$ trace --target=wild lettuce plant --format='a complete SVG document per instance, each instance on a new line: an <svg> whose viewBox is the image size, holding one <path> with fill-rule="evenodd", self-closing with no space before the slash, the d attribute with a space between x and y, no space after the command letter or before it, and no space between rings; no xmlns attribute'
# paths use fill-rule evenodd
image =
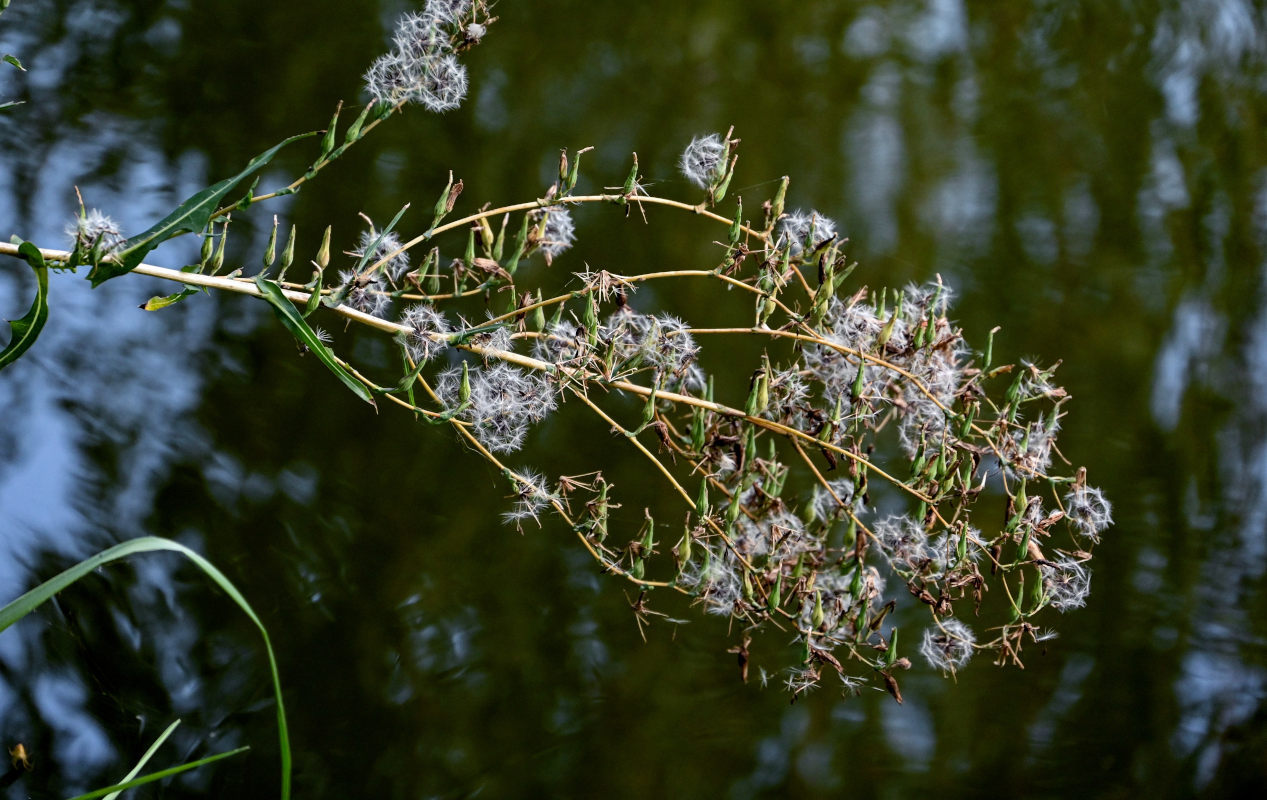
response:
<svg viewBox="0 0 1267 800"><path fill-rule="evenodd" d="M308 268L295 255L296 230L274 224L259 274L248 278L224 257L230 219L302 189L335 160L410 103L438 113L457 107L469 90L464 54L487 38L496 19L485 0L432 0L398 21L393 47L364 73L365 104L348 124L338 108L325 131L293 137L262 154L238 173L197 193L148 230L126 238L105 213L82 209L69 226L69 252L17 240L0 251L26 259L38 277L40 292L0 357L1 369L31 346L46 316L47 272L86 268L93 285L132 272L263 299L288 331L351 391L370 404L398 406L405 413L377 424L419 423L448 431L503 474L513 499L503 518L512 528L569 530L600 570L636 588L635 615L647 623L653 601L667 591L688 595L702 612L728 619L744 671L754 646L781 647L757 632L775 629L792 642L784 682L794 697L831 679L848 694L871 681L902 700L897 677L916 649L933 669L953 675L984 651L1000 664L1020 664L1025 646L1053 636L1039 624L1085 603L1090 587L1089 552L1112 521L1110 502L1064 459L1056 443L1069 396L1055 382L1055 366L996 363L993 330L972 347L951 318L953 291L937 277L922 285L873 289L850 282L854 267L836 222L818 210L787 210L790 180L783 176L771 197L728 197L740 158L734 131L701 134L685 145L678 166L696 192L678 199L648 193L635 155L619 187L595 195L576 192L583 151L561 155L557 180L534 198L456 214L464 183L449 176L424 227L406 230L403 211L381 228L367 221L338 259L331 227ZM654 206L700 217L715 225L718 254L708 262L648 272L612 257L606 270L567 262L584 213L631 215L632 236L655 235L628 212ZM601 462L567 475L546 476L530 469L533 428L568 403L591 414L678 499L681 513L666 523L606 479ZM395 338L401 353L401 374L371 377L349 362L309 320L331 314ZM704 281L722 302L746 306L749 324L723 328L701 326L643 302L643 286ZM282 148L319 135L317 156L306 172L281 189L258 195L243 185ZM725 367L751 375L746 391L732 396L702 367L702 356L743 338L765 344L756 363ZM185 233L203 237L200 261L179 271L144 263L150 251ZM557 295L543 289L548 265L575 273L575 288ZM923 608L922 622L899 637L898 606ZM189 289L147 303L155 311L186 299ZM468 319L473 301L494 310L484 318Z"/></svg>

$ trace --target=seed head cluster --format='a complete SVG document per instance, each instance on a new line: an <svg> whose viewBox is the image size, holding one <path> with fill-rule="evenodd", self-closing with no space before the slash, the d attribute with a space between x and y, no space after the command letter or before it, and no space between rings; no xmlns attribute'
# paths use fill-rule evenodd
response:
<svg viewBox="0 0 1267 800"><path fill-rule="evenodd" d="M835 222L816 211L806 213L797 211L783 217L779 224L779 237L776 246L790 248L792 255L799 255L807 250L812 252L837 236Z"/></svg>
<svg viewBox="0 0 1267 800"><path fill-rule="evenodd" d="M409 329L403 335L403 344L410 359L416 363L426 363L449 346L446 338L454 331L442 313L430 304L416 304L407 309L400 319L400 323Z"/></svg>
<svg viewBox="0 0 1267 800"><path fill-rule="evenodd" d="M478 41L485 33L485 25L475 22L471 0L428 0L422 12L411 12L401 16L393 35L394 49L376 60L365 75L365 88L377 103L393 106L403 101L419 103L430 111L443 112L458 108L468 92L469 82L466 69L457 59L454 49L456 43L469 40Z"/></svg>
<svg viewBox="0 0 1267 800"><path fill-rule="evenodd" d="M702 137L694 137L680 157L679 168L687 179L701 189L707 189L722 176L725 168L726 144L719 134L713 133Z"/></svg>
<svg viewBox="0 0 1267 800"><path fill-rule="evenodd" d="M96 209L92 209L77 217L65 227L65 233L73 242L73 247L85 254L94 253L103 258L108 257L123 247L126 241L119 227L112 218Z"/></svg>
<svg viewBox="0 0 1267 800"><path fill-rule="evenodd" d="M435 390L447 407L458 411L458 417L470 423L476 438L493 452L506 453L517 451L522 447L531 425L543 419L557 407L556 390L545 378L498 361L486 367L471 368L469 372L470 395L466 404L462 403L462 369L455 367L440 373Z"/></svg>
<svg viewBox="0 0 1267 800"><path fill-rule="evenodd" d="M408 252L401 250L402 244L398 235L394 232L380 232L372 227L361 233L358 246L349 253L359 260L363 258L369 253L366 266L370 267L384 259L388 259L381 268L393 283L397 283L410 268L410 260Z"/></svg>
<svg viewBox="0 0 1267 800"><path fill-rule="evenodd" d="M538 246L540 250L545 256L548 262L570 248L575 240L575 228L571 213L568 209L561 207L555 207L535 213L536 218L545 217L545 223Z"/></svg>
<svg viewBox="0 0 1267 800"><path fill-rule="evenodd" d="M976 638L972 631L966 624L955 618L942 619L938 627L925 629L920 651L931 666L942 671L953 673L967 663L973 655Z"/></svg>
<svg viewBox="0 0 1267 800"><path fill-rule="evenodd" d="M378 317L384 317L390 305L389 288L381 273L358 272L354 269L340 270L338 291L345 292L344 302L358 311Z"/></svg>

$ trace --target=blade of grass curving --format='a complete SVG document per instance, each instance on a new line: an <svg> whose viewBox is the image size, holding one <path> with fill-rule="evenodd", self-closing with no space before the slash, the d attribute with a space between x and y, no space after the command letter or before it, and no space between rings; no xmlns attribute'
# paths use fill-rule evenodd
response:
<svg viewBox="0 0 1267 800"><path fill-rule="evenodd" d="M0 371L18 359L34 342L40 333L48 317L48 270L40 251L33 243L24 241L19 246L19 253L28 263L36 274L37 285L36 296L28 312L18 320L7 321L12 331L10 341L0 353Z"/></svg>
<svg viewBox="0 0 1267 800"><path fill-rule="evenodd" d="M250 747L244 746L233 750L211 756L179 766L166 769L121 783L96 790L72 798L69 800L90 800L138 786L178 774L248 751Z"/></svg>
<svg viewBox="0 0 1267 800"><path fill-rule="evenodd" d="M121 783L126 783L134 779L144 766L181 723L181 719L176 719L167 727L145 752L134 766L122 779ZM106 795L104 800L116 800L122 790L117 790Z"/></svg>
<svg viewBox="0 0 1267 800"><path fill-rule="evenodd" d="M375 401L369 389L354 377L335 360L329 350L308 325L300 313L275 283L257 277L254 282L260 290L263 298L269 302L278 318L289 331L314 354L350 389L359 397L376 407Z"/></svg>
<svg viewBox="0 0 1267 800"><path fill-rule="evenodd" d="M282 786L281 797L286 800L290 797L291 769L291 754L278 668L270 638L262 622L242 595L223 573L198 553L174 541L157 537L139 537L114 546L80 562L0 608L0 631L5 630L65 588L103 565L135 554L159 551L172 551L182 554L201 569L245 612L260 632L266 646L277 707L279 747L282 765Z"/></svg>
<svg viewBox="0 0 1267 800"><path fill-rule="evenodd" d="M316 135L316 131L290 137L251 160L241 172L231 178L227 178L201 190L187 199L169 215L147 230L129 239L114 259L96 264L88 276L94 288L107 280L129 272L139 265L147 254L161 243L181 233L203 231L222 199L239 183L269 163L279 150L293 142Z"/></svg>

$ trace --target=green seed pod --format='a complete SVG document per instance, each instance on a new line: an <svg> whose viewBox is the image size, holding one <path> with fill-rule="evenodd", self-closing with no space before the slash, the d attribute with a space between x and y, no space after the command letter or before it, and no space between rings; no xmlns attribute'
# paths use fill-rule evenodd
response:
<svg viewBox="0 0 1267 800"><path fill-rule="evenodd" d="M991 364L994 335L1002 328L997 326L988 333L986 350L983 356L983 371L988 369Z"/></svg>
<svg viewBox="0 0 1267 800"><path fill-rule="evenodd" d="M276 215L273 216L273 224L270 232L270 236L264 252L263 263L265 269L272 266L276 259L276 250L277 238L278 220Z"/></svg>
<svg viewBox="0 0 1267 800"><path fill-rule="evenodd" d="M533 321L534 329L539 332L543 332L546 328L546 319L544 305L539 305L542 301L542 295L539 289L535 301L538 304L533 312Z"/></svg>
<svg viewBox="0 0 1267 800"><path fill-rule="evenodd" d="M742 576L742 589L743 597L751 603L754 599L754 593L751 581L747 570L744 570Z"/></svg>
<svg viewBox="0 0 1267 800"><path fill-rule="evenodd" d="M462 367L462 372L459 393L459 404L463 406L468 403L471 395L471 387L469 373L469 367L467 362L463 360Z"/></svg>
<svg viewBox="0 0 1267 800"><path fill-rule="evenodd" d="M851 584L850 593L855 603L862 599L863 583L862 568L861 564L856 564Z"/></svg>
<svg viewBox="0 0 1267 800"><path fill-rule="evenodd" d="M701 480L700 488L697 496L696 505L696 512L701 518L708 517L711 512L711 506L709 500L709 482L707 476Z"/></svg>
<svg viewBox="0 0 1267 800"><path fill-rule="evenodd" d="M513 253L504 267L508 273L513 274L516 270L519 262L525 252L529 235L529 218L526 213L522 220L520 228L517 235Z"/></svg>
<svg viewBox="0 0 1267 800"><path fill-rule="evenodd" d="M278 278L279 282L283 280L286 272L293 262L296 237L296 226L292 224L287 241L282 253L281 262L281 273Z"/></svg>
<svg viewBox="0 0 1267 800"><path fill-rule="evenodd" d="M773 588L768 597L767 611L773 615L781 605L781 580L776 576Z"/></svg>
<svg viewBox="0 0 1267 800"><path fill-rule="evenodd" d="M812 615L812 628L817 629L823 624L825 616L822 601L822 594L820 590L815 590L814 605Z"/></svg>
<svg viewBox="0 0 1267 800"><path fill-rule="evenodd" d="M493 233L492 228L486 217L481 217L478 222L480 235L480 242L484 255L491 258L493 257L493 249L495 242L495 237Z"/></svg>
<svg viewBox="0 0 1267 800"><path fill-rule="evenodd" d="M464 264L468 271L472 269L474 265L475 255L475 228L473 227L468 230L468 240L464 256Z"/></svg>
<svg viewBox="0 0 1267 800"><path fill-rule="evenodd" d="M965 526L965 528L960 535L957 545L957 564L963 562L967 556L968 538L968 532Z"/></svg>
<svg viewBox="0 0 1267 800"><path fill-rule="evenodd" d="M506 230L509 223L510 214L506 213L503 217L502 222L494 242L492 258L498 261L502 259L504 248Z"/></svg>
<svg viewBox="0 0 1267 800"><path fill-rule="evenodd" d="M771 203L770 213L770 217L767 221L767 228L772 230L779 217L781 217L785 208L786 195L789 185L791 179L787 176L783 176L776 194Z"/></svg>
<svg viewBox="0 0 1267 800"><path fill-rule="evenodd" d="M1044 599L1043 582L1039 579L1035 579L1030 582L1029 598L1030 602L1031 614L1039 610L1043 603Z"/></svg>
<svg viewBox="0 0 1267 800"><path fill-rule="evenodd" d="M360 138L361 134L362 128L371 110L371 105L367 104L361 111L355 120L349 127L344 138L346 143L351 143Z"/></svg>
<svg viewBox="0 0 1267 800"><path fill-rule="evenodd" d="M228 238L229 222L230 218L226 217L225 223L222 225L220 239L211 263L212 270L212 274L218 274L223 267L225 258L225 249Z"/></svg>
<svg viewBox="0 0 1267 800"><path fill-rule="evenodd" d="M436 203L433 210L435 219L434 218L433 227L440 222L452 207L450 200L450 196L453 186L453 173L450 169L448 180L445 188Z"/></svg>
<svg viewBox="0 0 1267 800"><path fill-rule="evenodd" d="M420 270L422 274L427 278L426 290L428 294L439 294L441 287L441 276L438 263L439 259L439 253L438 248L432 248L427 255ZM434 272L432 269L434 265Z"/></svg>
<svg viewBox="0 0 1267 800"><path fill-rule="evenodd" d="M638 159L636 152L633 155L633 163L622 188L622 195L629 196L634 193L637 186L637 180L639 168Z"/></svg>
<svg viewBox="0 0 1267 800"><path fill-rule="evenodd" d="M729 231L729 236L728 240L730 245L733 246L739 242L742 226L742 218L743 210L742 197L738 197L736 214Z"/></svg>
<svg viewBox="0 0 1267 800"><path fill-rule="evenodd" d="M692 553L692 545L693 541L689 526L685 526L683 534L676 547L677 555L680 565L685 566L690 560Z"/></svg>
<svg viewBox="0 0 1267 800"><path fill-rule="evenodd" d="M692 424L691 428L692 444L692 450L696 453L703 453L706 428L703 410L698 408L692 408Z"/></svg>
<svg viewBox="0 0 1267 800"><path fill-rule="evenodd" d="M888 648L885 654L885 663L886 667L892 667L897 659L897 648L899 631L897 627L892 627Z"/></svg>
<svg viewBox="0 0 1267 800"><path fill-rule="evenodd" d="M342 103L341 100L338 104L326 131L321 141L320 158L319 160L323 160L333 149L336 136L338 118L341 110Z"/></svg>
<svg viewBox="0 0 1267 800"><path fill-rule="evenodd" d="M209 231L203 235L200 256L200 266L205 268L212 256L215 242L212 233Z"/></svg>
<svg viewBox="0 0 1267 800"><path fill-rule="evenodd" d="M328 266L330 258L330 247L332 230L332 226L327 226L324 232L322 241L316 259L316 263L319 269L323 270Z"/></svg>

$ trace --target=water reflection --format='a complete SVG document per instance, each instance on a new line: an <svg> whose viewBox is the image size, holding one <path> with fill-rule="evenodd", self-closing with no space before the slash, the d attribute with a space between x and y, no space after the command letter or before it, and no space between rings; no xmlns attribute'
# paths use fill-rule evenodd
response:
<svg viewBox="0 0 1267 800"><path fill-rule="evenodd" d="M1024 674L975 664L954 684L912 674L903 708L880 696L811 696L789 708L780 692L738 686L725 632L685 607L663 609L691 624L653 626L644 645L617 585L597 577L560 530L510 532L489 518L505 502L495 476L446 437L366 414L243 302L199 297L156 316L134 308L161 287L119 280L94 293L64 275L54 282L54 318L35 352L0 380L0 583L11 595L104 543L145 532L180 537L225 569L262 613L278 641L297 751L297 780L306 795L523 795L826 796L865 781L892 793L973 791L1231 793L1247 785L1264 731L1264 562L1267 557L1267 327L1264 247L1267 243L1267 61L1264 11L1247 2L1062 3L814 2L744 11L722 2L609 7L575 1L498 6L503 19L471 59L473 98L446 118L407 114L280 212L297 223L309 252L327 221L349 237L362 210L380 219L431 194L453 167L480 201L538 195L561 148L595 144L593 185L620 180L631 149L663 191L677 192L676 150L693 135L735 123L743 140L741 191L761 197L781 174L793 175L792 203L833 212L852 241L862 281L895 285L940 274L960 290L959 315L973 342L999 323L1005 352L1056 360L1074 397L1062 444L1115 498L1119 524L1098 554L1091 607L1057 621L1063 633ZM298 128L323 126L337 98L354 99L358 71L383 47L381 19L358 4L59 3L14 5L0 20L0 47L21 56L30 73L0 72L0 95L28 101L0 118L0 217L13 232L56 246L79 184L87 200L138 231L171 203ZM0 721L44 762L17 787L35 796L60 795L119 775L170 718L186 719L168 763L250 742L252 755L183 781L172 792L272 796L276 762L263 656L250 625L181 563L158 556L105 572L0 640ZM615 214L579 214L575 262L626 271L651 263L713 258L689 220L659 218L650 242ZM612 457L599 432L560 423L538 433L551 459ZM13 318L31 289L18 269L0 268L0 311ZM235 221L236 254L255 262L261 233ZM706 301L687 285L664 304L689 309ZM631 489L639 467L615 460L610 469ZM175 266L194 254L179 242L160 253ZM284 154L273 177L304 167Z"/></svg>

